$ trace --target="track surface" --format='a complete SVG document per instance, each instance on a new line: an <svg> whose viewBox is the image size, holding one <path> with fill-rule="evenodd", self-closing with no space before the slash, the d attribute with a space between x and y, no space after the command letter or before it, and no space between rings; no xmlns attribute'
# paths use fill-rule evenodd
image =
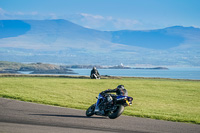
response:
<svg viewBox="0 0 200 133"><path fill-rule="evenodd" d="M124 116L120 116L119 118L112 120L105 117L96 116L90 117L85 117L85 111L51 106L32 103L0 98L0 132L7 133L41 133L45 132L52 133L65 133L69 132L78 133L101 133L105 132L112 133L116 132L139 133L156 132L161 133L165 132L176 133L200 133L200 125L182 123L156 120L141 118Z"/></svg>

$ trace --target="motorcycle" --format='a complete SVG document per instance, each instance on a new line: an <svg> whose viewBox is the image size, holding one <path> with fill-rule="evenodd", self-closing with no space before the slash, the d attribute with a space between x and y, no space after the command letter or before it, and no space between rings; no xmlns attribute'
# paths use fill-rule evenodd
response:
<svg viewBox="0 0 200 133"><path fill-rule="evenodd" d="M118 117L123 113L124 109L124 107L132 105L133 98L132 97L124 96L117 96L112 94L108 94L106 97L101 95L99 92L98 99L96 96L97 100L97 103L94 104L89 107L86 111L86 116L90 117L90 116L94 115L107 116L111 119L114 119ZM95 107L97 106L99 107L99 111L95 111Z"/></svg>

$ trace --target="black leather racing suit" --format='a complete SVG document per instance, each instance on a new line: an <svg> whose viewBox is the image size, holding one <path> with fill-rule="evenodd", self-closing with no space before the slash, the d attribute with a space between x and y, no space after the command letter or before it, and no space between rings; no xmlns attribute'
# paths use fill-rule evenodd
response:
<svg viewBox="0 0 200 133"><path fill-rule="evenodd" d="M106 95L104 94L115 92L117 96L121 96L119 95L124 96L128 96L128 93L126 89L118 88L112 90L110 89L106 90L101 92L101 95Z"/></svg>
<svg viewBox="0 0 200 133"><path fill-rule="evenodd" d="M114 92L117 94L115 95L112 94L110 95L113 99L113 103L110 104L112 104L116 102L116 97L119 96L128 96L128 93L126 89L118 88L114 89L110 90L112 89L110 89L103 91L100 93L102 96L106 97L106 99L107 99L109 95L106 93L110 93ZM108 100L104 101L104 102L108 102L106 101Z"/></svg>
<svg viewBox="0 0 200 133"><path fill-rule="evenodd" d="M91 72L90 76L92 80L94 77L95 79L94 74L98 77L96 78L100 78L100 75L97 69L92 69Z"/></svg>

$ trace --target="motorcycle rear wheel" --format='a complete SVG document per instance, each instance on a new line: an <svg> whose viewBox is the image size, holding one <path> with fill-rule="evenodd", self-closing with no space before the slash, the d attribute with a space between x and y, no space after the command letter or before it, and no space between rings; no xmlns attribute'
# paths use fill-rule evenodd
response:
<svg viewBox="0 0 200 133"><path fill-rule="evenodd" d="M116 107L118 108L115 110L110 114L108 116L110 119L114 119L118 117L122 114L124 110L124 106L121 105Z"/></svg>
<svg viewBox="0 0 200 133"><path fill-rule="evenodd" d="M86 116L90 117L90 116L94 115L95 105L94 103L93 105L92 105L88 108L86 112Z"/></svg>

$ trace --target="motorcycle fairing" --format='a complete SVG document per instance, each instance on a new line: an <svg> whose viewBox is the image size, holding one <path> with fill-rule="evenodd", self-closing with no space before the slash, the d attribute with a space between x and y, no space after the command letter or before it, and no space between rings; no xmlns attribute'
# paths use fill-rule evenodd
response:
<svg viewBox="0 0 200 133"><path fill-rule="evenodd" d="M99 93L96 105L97 107L99 104L101 99L105 98Z"/></svg>
<svg viewBox="0 0 200 133"><path fill-rule="evenodd" d="M117 101L121 101L122 100L126 106L128 106L132 105L132 102L133 98L132 97L124 96L117 96Z"/></svg>

